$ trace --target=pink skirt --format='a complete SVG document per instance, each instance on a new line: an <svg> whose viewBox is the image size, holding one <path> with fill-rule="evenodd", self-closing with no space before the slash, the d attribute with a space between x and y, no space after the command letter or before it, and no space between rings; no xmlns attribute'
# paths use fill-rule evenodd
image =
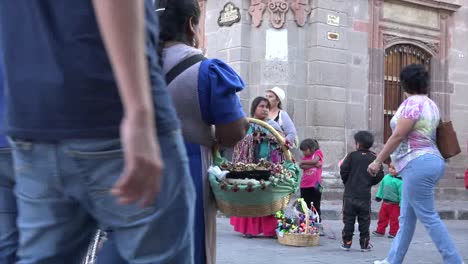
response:
<svg viewBox="0 0 468 264"><path fill-rule="evenodd" d="M271 216L257 217L230 217L230 223L234 228L235 231L247 235L258 235L263 233L263 236L276 236L277 220L272 214Z"/></svg>

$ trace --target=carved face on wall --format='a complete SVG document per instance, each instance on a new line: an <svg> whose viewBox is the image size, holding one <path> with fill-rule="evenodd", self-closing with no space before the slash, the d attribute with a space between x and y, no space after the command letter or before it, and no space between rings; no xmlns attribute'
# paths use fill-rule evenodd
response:
<svg viewBox="0 0 468 264"><path fill-rule="evenodd" d="M270 21L273 27L278 29L283 27L283 26L285 22L285 15L289 8L289 4L284 0L269 0L268 5L268 9L270 13Z"/></svg>

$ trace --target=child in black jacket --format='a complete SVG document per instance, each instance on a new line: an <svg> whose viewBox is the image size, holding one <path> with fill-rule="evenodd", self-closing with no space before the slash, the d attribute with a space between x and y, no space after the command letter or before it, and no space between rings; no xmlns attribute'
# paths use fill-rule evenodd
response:
<svg viewBox="0 0 468 264"><path fill-rule="evenodd" d="M369 251L372 247L369 242L370 238L370 234L371 194L371 187L379 183L382 179L384 175L382 168L375 176L369 174L367 171L368 166L376 159L376 154L370 150L374 142L374 137L369 131L360 131L354 135L357 150L348 154L340 166L340 172L342 180L345 186L343 201L343 217L344 227L342 233L342 249L348 251L351 246L355 223L357 217L359 225L361 251Z"/></svg>

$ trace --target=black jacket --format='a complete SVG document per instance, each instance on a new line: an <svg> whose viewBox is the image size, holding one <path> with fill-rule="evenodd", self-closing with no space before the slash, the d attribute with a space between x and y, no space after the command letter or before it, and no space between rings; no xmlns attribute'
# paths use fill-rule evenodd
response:
<svg viewBox="0 0 468 264"><path fill-rule="evenodd" d="M345 186L344 197L348 198L371 199L371 187L379 183L384 177L383 169L382 167L376 176L371 176L367 171L368 167L376 158L376 154L369 150L358 150L348 154L340 167L340 172L342 180Z"/></svg>

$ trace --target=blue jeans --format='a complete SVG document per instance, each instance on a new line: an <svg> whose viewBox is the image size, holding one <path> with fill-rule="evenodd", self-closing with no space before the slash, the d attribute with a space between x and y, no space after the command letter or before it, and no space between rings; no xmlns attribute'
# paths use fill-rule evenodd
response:
<svg viewBox="0 0 468 264"><path fill-rule="evenodd" d="M165 167L161 190L153 206L143 209L136 204L120 205L110 191L120 176L123 168L123 157L119 139L96 139L66 140L55 143L44 143L16 140L12 141L16 179L16 188L19 216L20 244L18 252L19 264L77 264L81 262L91 238L97 227L112 230L118 252L128 263L172 263L191 264L193 257L192 233L194 214L192 203L195 198L195 192L190 177L185 149L180 132L176 131L165 135L158 135Z"/></svg>
<svg viewBox="0 0 468 264"><path fill-rule="evenodd" d="M11 150L8 148L0 148L0 263L5 264L15 263L16 259L16 252L18 245L18 233L16 225L17 210L16 205L16 200L13 189L14 185L13 165L12 163Z"/></svg>
<svg viewBox="0 0 468 264"><path fill-rule="evenodd" d="M194 208L196 209L195 218L195 227L193 232L194 236L194 264L202 264L206 263L205 242L205 231L204 214L203 197L202 166L200 145L188 143L186 142L185 146L188 154L191 174L197 194L196 202L194 204ZM117 252L112 231L107 234L109 236L98 255L97 264L106 264L110 263L115 264L127 264L127 262L122 259Z"/></svg>
<svg viewBox="0 0 468 264"><path fill-rule="evenodd" d="M399 220L400 228L393 242L387 261L392 264L401 264L404 258L413 237L417 219L423 224L443 258L444 264L461 264L462 260L461 256L457 251L444 223L441 220L435 209L434 202L434 190L439 181L444 174L445 168L444 160L437 156L430 154L426 154L411 161L400 173L403 179L401 207Z"/></svg>

